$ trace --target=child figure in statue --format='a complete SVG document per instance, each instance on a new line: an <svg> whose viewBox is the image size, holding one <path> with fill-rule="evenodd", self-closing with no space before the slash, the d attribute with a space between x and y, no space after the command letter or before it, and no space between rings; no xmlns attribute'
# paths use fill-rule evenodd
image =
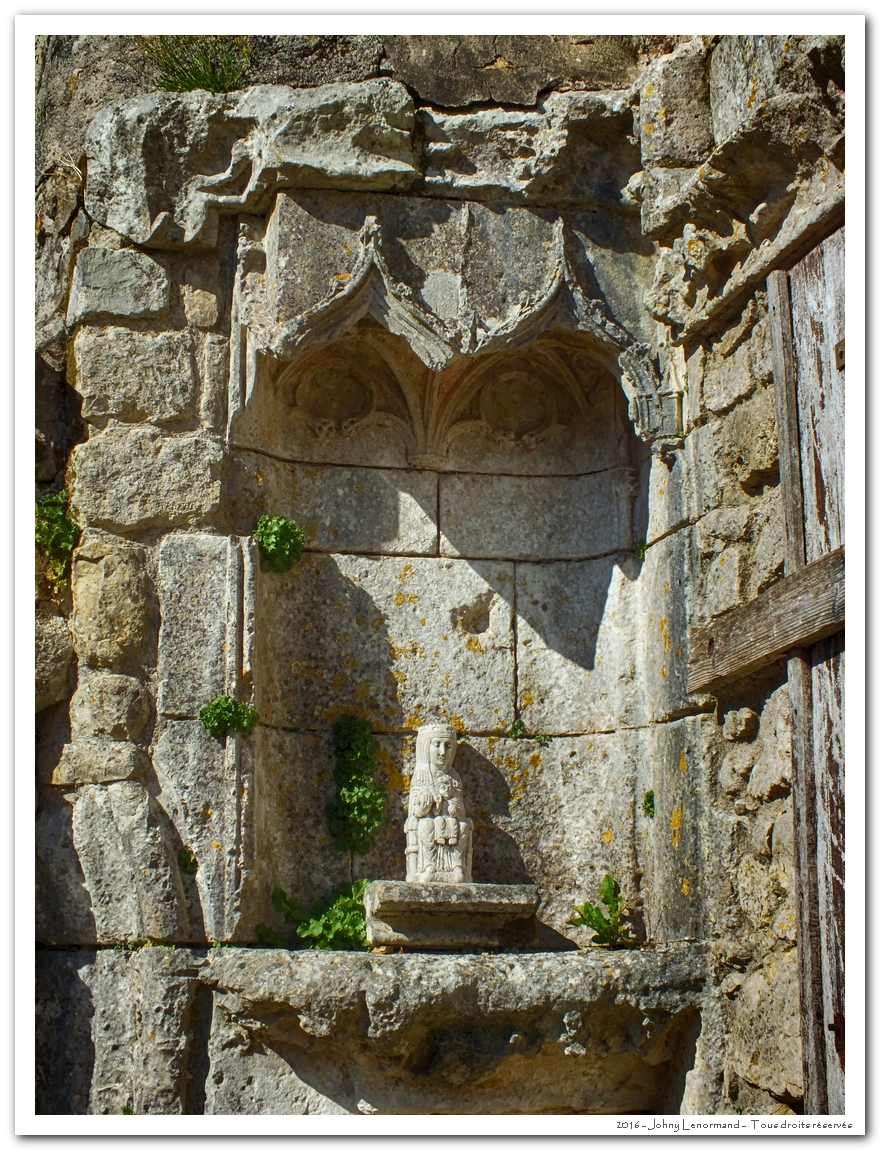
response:
<svg viewBox="0 0 881 1151"><path fill-rule="evenodd" d="M416 764L409 795L408 816L405 826L406 842L406 880L417 883L471 883L473 821L467 818L460 777L453 767L457 746L456 733L450 726L440 724L424 726L418 730L416 745Z"/></svg>

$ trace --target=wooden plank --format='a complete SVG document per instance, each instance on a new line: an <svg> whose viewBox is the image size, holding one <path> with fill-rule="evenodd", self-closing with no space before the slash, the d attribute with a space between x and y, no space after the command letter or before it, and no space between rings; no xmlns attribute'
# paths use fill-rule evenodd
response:
<svg viewBox="0 0 881 1151"><path fill-rule="evenodd" d="M795 358L806 563L820 557L844 543L844 430L845 396L843 363L840 368L835 353L844 338L844 229L839 230L796 265L790 275L790 297Z"/></svg>
<svg viewBox="0 0 881 1151"><path fill-rule="evenodd" d="M789 288L789 278L784 271L770 273L767 280L772 351L772 366L775 388L779 468L784 512L785 542L785 571L789 574L805 564L803 499L800 466L799 432L795 359L793 346Z"/></svg>
<svg viewBox="0 0 881 1151"><path fill-rule="evenodd" d="M709 623L689 632L688 690L713 692L774 662L796 646L807 646L843 628L845 615L844 549L840 548L816 562L797 570L748 603L735 607Z"/></svg>
<svg viewBox="0 0 881 1151"><path fill-rule="evenodd" d="M818 896L816 790L814 762L813 719L810 658L807 649L796 649L787 665L791 713L793 821L796 882L795 891L797 926L804 1105L804 1114L828 1114L825 1013L823 997L819 900Z"/></svg>
<svg viewBox="0 0 881 1151"><path fill-rule="evenodd" d="M829 1113L844 1113L844 991L845 979L844 956L844 859L845 839L844 814L844 632L813 645L811 652L813 755L815 767L819 925L827 1091Z"/></svg>

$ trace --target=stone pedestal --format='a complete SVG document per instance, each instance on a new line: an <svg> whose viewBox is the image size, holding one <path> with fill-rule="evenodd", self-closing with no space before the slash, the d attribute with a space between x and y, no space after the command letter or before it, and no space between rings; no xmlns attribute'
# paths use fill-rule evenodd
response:
<svg viewBox="0 0 881 1151"><path fill-rule="evenodd" d="M535 886L466 883L450 884L420 884L382 880L372 882L365 891L368 939L374 947L392 945L408 948L451 949L483 947L496 948L530 948L537 944L535 920L538 897Z"/></svg>

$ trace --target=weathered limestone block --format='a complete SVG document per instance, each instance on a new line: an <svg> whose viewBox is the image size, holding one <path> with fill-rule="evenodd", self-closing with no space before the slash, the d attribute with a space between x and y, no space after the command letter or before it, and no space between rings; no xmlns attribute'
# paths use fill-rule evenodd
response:
<svg viewBox="0 0 881 1151"><path fill-rule="evenodd" d="M670 946L643 953L616 953L613 966L606 955L486 955L476 964L473 956L327 954L304 952L144 948L137 952L42 952L37 963L39 1017L52 1027L38 1027L38 1113L119 1115L127 1105L137 1114L383 1114L678 1113L698 1028L706 961L700 948Z"/></svg>
<svg viewBox="0 0 881 1151"><path fill-rule="evenodd" d="M767 956L762 966L747 977L740 991L728 1046L728 1058L735 1072L749 1083L769 1092L783 1102L791 1103L803 1097L797 952L793 949Z"/></svg>
<svg viewBox="0 0 881 1151"><path fill-rule="evenodd" d="M158 708L161 714L193 717L218 694L238 694L235 672L229 676L237 645L235 622L243 575L243 563L238 541L231 537L181 533L166 536L160 545L158 594L161 622L159 641L159 687Z"/></svg>
<svg viewBox="0 0 881 1151"><path fill-rule="evenodd" d="M608 36L538 36L504 35L468 36L419 35L386 37L383 42L387 56L406 84L418 92L424 101L448 107L491 101L496 103L534 106L541 91L567 80L579 89L628 88L636 74L639 48L636 37ZM655 37L655 51L669 50L670 38Z"/></svg>
<svg viewBox="0 0 881 1151"><path fill-rule="evenodd" d="M116 327L80 329L74 342L77 389L83 397L82 416L94 424L110 418L127 422L148 421L162 424L193 414L198 394L198 384L191 337L187 332L135 332Z"/></svg>
<svg viewBox="0 0 881 1151"><path fill-rule="evenodd" d="M232 962L220 953L210 955L210 978L220 992L211 1038L212 1072L206 1110L221 1113L302 1113L308 1112L428 1114L678 1111L703 979L702 960L685 949L663 949L660 955L618 954L614 966L582 956L483 956L477 965L472 956L368 956L252 951ZM253 1053L280 1049L277 1032L285 1035L285 1063L261 1054L258 1068ZM280 1015L266 1009L269 1003L285 1005ZM300 1022L292 1029L281 1021L291 1017Z"/></svg>
<svg viewBox="0 0 881 1151"><path fill-rule="evenodd" d="M63 366L66 340L65 307L70 281L70 268L76 245L82 242L88 233L88 220L80 208L81 175L78 171L55 165L36 188L35 319L36 351L48 365L57 370Z"/></svg>
<svg viewBox="0 0 881 1151"><path fill-rule="evenodd" d="M209 290L184 284L183 291L184 307L188 322L193 326L202 329L210 329L216 324L219 317L219 304L217 294Z"/></svg>
<svg viewBox="0 0 881 1151"><path fill-rule="evenodd" d="M159 790L157 801L176 831L182 846L190 849L196 857L195 874L181 873L183 894L190 911L191 933L187 939L227 940L235 937L242 909L242 890L254 867L252 838L249 829L253 823L253 735L228 734L223 740L209 736L197 720L167 720L162 724L153 759ZM256 918L263 918L267 909L259 907Z"/></svg>
<svg viewBox="0 0 881 1151"><path fill-rule="evenodd" d="M735 408L726 422L724 432L727 441L723 449L725 457L742 488L748 492L776 481L778 474L778 455L774 396L772 388L760 388L753 396Z"/></svg>
<svg viewBox="0 0 881 1151"><path fill-rule="evenodd" d="M141 650L147 636L152 604L152 590L146 569L144 552L142 548L86 533L75 553L72 568L73 613L71 623L75 648L81 660L92 666L117 668L127 657L135 655Z"/></svg>
<svg viewBox="0 0 881 1151"><path fill-rule="evenodd" d="M419 726L427 716L438 716L469 730L488 731L506 729L513 716L513 636L511 624L512 566L504 562L307 554L289 577L257 574L257 606L256 707L264 722L283 727L326 730L343 711L361 715L379 730L400 730Z"/></svg>
<svg viewBox="0 0 881 1151"><path fill-rule="evenodd" d="M167 308L169 303L169 282L165 270L151 257L132 249L114 250L90 246L79 254L75 266L66 320L68 327L85 320L106 316L123 316L135 318L159 317Z"/></svg>
<svg viewBox="0 0 881 1151"><path fill-rule="evenodd" d="M74 736L81 734L88 736L97 735L108 737L113 740L138 740L150 717L150 695L145 686L131 676L100 672L95 674L85 667L80 672L78 686L71 703L71 720Z"/></svg>
<svg viewBox="0 0 881 1151"><path fill-rule="evenodd" d="M642 163L644 168L697 166L713 150L714 142L707 75L708 63L704 55L689 44L668 56L656 60L641 75L639 118Z"/></svg>
<svg viewBox="0 0 881 1151"><path fill-rule="evenodd" d="M75 449L72 455L72 499L81 523L114 531L127 531L198 523L217 509L220 500L222 449L215 440L204 435L166 436L156 428L111 426Z"/></svg>
<svg viewBox="0 0 881 1151"><path fill-rule="evenodd" d="M701 611L709 619L744 601L744 593L748 543L749 507L719 508L708 513L697 522L694 535L696 550L700 556L700 589Z"/></svg>
<svg viewBox="0 0 881 1151"><path fill-rule="evenodd" d="M114 942L129 939L190 939L190 925L171 829L158 804L140 780L128 780L101 785L88 784L65 796L73 811L65 820L63 810L51 803L38 819L38 879L42 878L36 899L42 917L38 924L38 939L49 945ZM67 912L56 913L55 908L70 899L77 912L72 918ZM53 838L60 820L62 835L60 843ZM125 745L107 744L112 749ZM89 902L84 904L82 888Z"/></svg>
<svg viewBox="0 0 881 1151"><path fill-rule="evenodd" d="M520 713L530 732L566 732L607 731L622 725L632 726L645 721L645 709L637 679L637 638L639 611L638 562L627 554L574 563L522 564L517 567L517 664Z"/></svg>
<svg viewBox="0 0 881 1151"><path fill-rule="evenodd" d="M646 715L649 722L663 721L673 716L698 709L708 699L689 695L687 688L687 633L693 617L687 599L691 575L690 553L693 546L688 530L680 530L658 541L647 549L639 578L641 605L639 620L641 641L637 646L637 676L645 701Z"/></svg>
<svg viewBox="0 0 881 1151"><path fill-rule="evenodd" d="M228 492L237 530L249 534L261 514L294 518L305 533L306 547L317 551L423 554L437 554L437 474L430 472L286 463L253 453L237 453L233 458Z"/></svg>
<svg viewBox="0 0 881 1151"><path fill-rule="evenodd" d="M627 468L610 472L576 477L521 477L462 475L442 476L440 483L441 554L521 560L584 559L628 548L632 545L632 509L635 492L635 474Z"/></svg>
<svg viewBox="0 0 881 1151"><path fill-rule="evenodd" d="M424 108L418 113L424 132L425 183L431 193L479 200L514 195L531 201L561 203L612 203L620 207L628 181L639 166L639 153L632 143L633 117L627 93L553 92L533 110L518 111L495 108L456 113Z"/></svg>
<svg viewBox="0 0 881 1151"><path fill-rule="evenodd" d="M85 784L107 783L145 778L150 770L150 758L143 749L129 743L97 739L84 739L66 745L49 781L55 786L67 788L78 787Z"/></svg>
<svg viewBox="0 0 881 1151"><path fill-rule="evenodd" d="M373 881L365 891L366 927L369 942L375 947L393 945L413 948L462 949L490 947L509 949L527 948L536 944L533 918L537 902L536 888L526 885L495 885L468 883L421 883Z"/></svg>
<svg viewBox="0 0 881 1151"><path fill-rule="evenodd" d="M751 794L766 801L773 800L789 793L791 782L791 714L788 688L786 683L772 694L762 712L760 728L760 750L756 757L749 781L748 789Z"/></svg>
<svg viewBox="0 0 881 1151"><path fill-rule="evenodd" d="M44 943L90 943L96 940L96 917L77 850L74 845L72 828L74 792L64 792L52 787L39 787L38 792L38 809L35 822L35 940Z"/></svg>
<svg viewBox="0 0 881 1151"><path fill-rule="evenodd" d="M66 698L70 691L71 668L74 656L74 644L68 622L62 615L40 610L36 618L35 685L35 711L39 712L54 703Z"/></svg>
<svg viewBox="0 0 881 1151"><path fill-rule="evenodd" d="M213 245L216 238L218 212L246 212L270 190L280 187L322 187L384 191L407 188L416 178L413 132L413 101L402 84L383 78L356 84L331 84L301 90L262 84L222 96L199 91L176 94L154 93L131 99L98 113L88 129L85 146L89 164L87 206L91 217L142 244L170 246L196 241ZM163 173L162 197L155 196L156 173Z"/></svg>

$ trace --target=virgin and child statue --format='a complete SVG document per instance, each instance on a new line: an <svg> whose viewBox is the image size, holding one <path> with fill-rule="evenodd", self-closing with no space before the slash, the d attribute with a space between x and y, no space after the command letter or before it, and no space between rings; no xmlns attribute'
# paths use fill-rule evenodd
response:
<svg viewBox="0 0 881 1151"><path fill-rule="evenodd" d="M460 777L453 767L457 748L456 731L448 725L425 725L417 732L416 761L409 794L408 817L405 824L406 844L406 880L412 883L472 883L472 841L473 821L467 817Z"/></svg>

